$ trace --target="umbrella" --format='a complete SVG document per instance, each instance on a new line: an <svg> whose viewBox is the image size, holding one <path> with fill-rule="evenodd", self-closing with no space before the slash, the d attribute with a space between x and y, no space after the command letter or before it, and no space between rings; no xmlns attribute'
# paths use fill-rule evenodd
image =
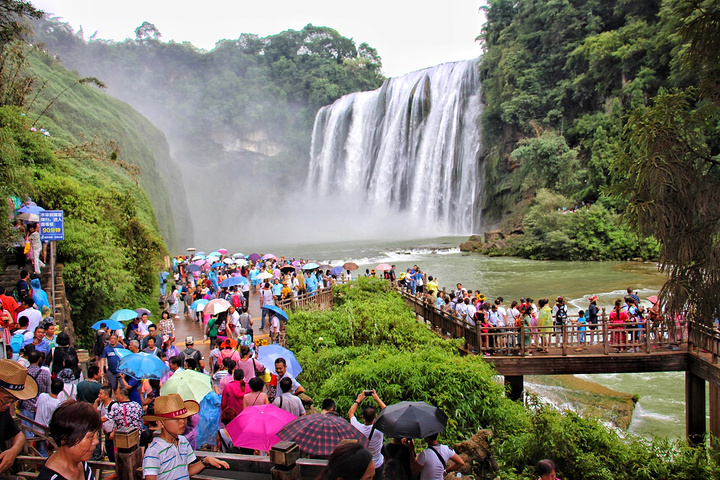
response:
<svg viewBox="0 0 720 480"><path fill-rule="evenodd" d="M233 254L233 258L238 259L244 259L245 257L246 256L242 253L238 252Z"/></svg>
<svg viewBox="0 0 720 480"><path fill-rule="evenodd" d="M278 258L273 254L266 254L261 257L264 260L273 260Z"/></svg>
<svg viewBox="0 0 720 480"><path fill-rule="evenodd" d="M121 358L123 358L128 355L132 355L134 353L128 349L123 348L119 347L116 347L115 350L116 355L120 357Z"/></svg>
<svg viewBox="0 0 720 480"><path fill-rule="evenodd" d="M288 372L294 377L298 375L302 372L302 368L296 359L294 354L292 351L277 344L258 347L258 360L270 370L273 374L277 375L275 368L275 360L278 358L285 358Z"/></svg>
<svg viewBox="0 0 720 480"><path fill-rule="evenodd" d="M173 393L179 394L184 401L193 400L200 402L208 393L212 391L211 381L211 377L202 373L192 370L178 370L161 386L161 395L167 395Z"/></svg>
<svg viewBox="0 0 720 480"><path fill-rule="evenodd" d="M280 270L284 273L295 272L297 268L292 265L285 265L280 268Z"/></svg>
<svg viewBox="0 0 720 480"><path fill-rule="evenodd" d="M335 267L330 271L331 275L339 275L343 272L344 268L341 266L337 266L339 267Z"/></svg>
<svg viewBox="0 0 720 480"><path fill-rule="evenodd" d="M267 272L263 272L257 275L257 278L262 279L268 279L273 278L273 274L270 273L266 271Z"/></svg>
<svg viewBox="0 0 720 480"><path fill-rule="evenodd" d="M93 324L91 328L95 330L99 330L101 324L105 323L109 330L113 330L124 329L125 327L121 322L111 319L106 320L101 320Z"/></svg>
<svg viewBox="0 0 720 480"><path fill-rule="evenodd" d="M226 265L222 262L216 262L211 265L211 268L218 268L223 267Z"/></svg>
<svg viewBox="0 0 720 480"><path fill-rule="evenodd" d="M284 426L297 418L292 414L271 404L250 406L245 409L226 426L235 447L247 448L265 451L269 451L277 443L281 441L277 434Z"/></svg>
<svg viewBox="0 0 720 480"><path fill-rule="evenodd" d="M249 260L255 263L260 259L260 255L257 253L253 253L248 256L248 258Z"/></svg>
<svg viewBox="0 0 720 480"><path fill-rule="evenodd" d="M218 261L220 260L220 256L208 255L205 260L209 263L213 263Z"/></svg>
<svg viewBox="0 0 720 480"><path fill-rule="evenodd" d="M288 317L286 313L280 308L274 305L263 305L262 308L263 308L272 312L273 312L278 315L286 321L288 321Z"/></svg>
<svg viewBox="0 0 720 480"><path fill-rule="evenodd" d="M236 259L235 262L236 265L240 266L244 266L248 264L248 261L244 259Z"/></svg>
<svg viewBox="0 0 720 480"><path fill-rule="evenodd" d="M198 311L203 310L205 306L209 303L209 300L203 299L198 299L200 300L196 300L191 304L190 309L194 311Z"/></svg>
<svg viewBox="0 0 720 480"><path fill-rule="evenodd" d="M230 264L234 264L235 262L235 260L231 258L226 258L222 260L222 262L229 265Z"/></svg>
<svg viewBox="0 0 720 480"><path fill-rule="evenodd" d="M366 448L369 440L346 420L339 416L324 414L311 414L300 417L283 427L277 434L280 439L295 442L301 450L309 454L327 456L331 454L343 439L355 440Z"/></svg>
<svg viewBox="0 0 720 480"><path fill-rule="evenodd" d="M186 249L189 252L195 252L196 250L196 248L192 247L190 247Z"/></svg>
<svg viewBox="0 0 720 480"><path fill-rule="evenodd" d="M114 312L110 317L111 320L116 320L120 322L131 320L138 317L138 313L136 311L128 309L122 309Z"/></svg>
<svg viewBox="0 0 720 480"><path fill-rule="evenodd" d="M186 272L192 273L201 271L201 267L197 265L193 264L194 265L191 265L186 268Z"/></svg>
<svg viewBox="0 0 720 480"><path fill-rule="evenodd" d="M214 299L209 301L203 310L204 314L211 315L216 315L223 312L227 311L231 304L227 300L221 299Z"/></svg>
<svg viewBox="0 0 720 480"><path fill-rule="evenodd" d="M216 251L223 255L227 255L228 251L227 249L221 248Z"/></svg>
<svg viewBox="0 0 720 480"><path fill-rule="evenodd" d="M447 415L438 408L423 402L411 402L405 401L387 407L381 411L375 423L374 428L382 432L389 437L422 438L444 431L448 420Z"/></svg>
<svg viewBox="0 0 720 480"><path fill-rule="evenodd" d="M656 304L658 301L658 297L655 295L651 296L650 296L646 299L649 301L653 304Z"/></svg>
<svg viewBox="0 0 720 480"><path fill-rule="evenodd" d="M358 269L359 267L356 263L352 262L345 262L347 263L343 264L343 268L346 270L353 271Z"/></svg>
<svg viewBox="0 0 720 480"><path fill-rule="evenodd" d="M200 259L193 262L194 264L202 267L203 265L207 264L207 260L201 259Z"/></svg>
<svg viewBox="0 0 720 480"><path fill-rule="evenodd" d="M196 255L200 255L204 256L207 254L203 251L198 251L200 252L196 252Z"/></svg>
<svg viewBox="0 0 720 480"><path fill-rule="evenodd" d="M380 264L375 268L378 271L388 271L392 269L392 266L388 264L384 263Z"/></svg>
<svg viewBox="0 0 720 480"><path fill-rule="evenodd" d="M121 360L118 367L118 371L129 375L137 379L155 379L159 380L170 368L156 355L142 352L124 356Z"/></svg>
<svg viewBox="0 0 720 480"><path fill-rule="evenodd" d="M328 264L320 264L318 268L319 268L323 270L329 270L333 268L333 266Z"/></svg>
<svg viewBox="0 0 720 480"><path fill-rule="evenodd" d="M242 276L236 276L234 277L230 277L222 281L219 285L221 287L225 288L249 283L247 279L248 278L246 278Z"/></svg>
<svg viewBox="0 0 720 480"><path fill-rule="evenodd" d="M39 222L39 213L45 211L45 209L36 205L24 205L18 209L18 213L17 217L21 220L31 221L35 221Z"/></svg>
<svg viewBox="0 0 720 480"><path fill-rule="evenodd" d="M221 253L217 251L214 251L207 255L209 257L218 257L218 258L222 256L222 254Z"/></svg>
<svg viewBox="0 0 720 480"><path fill-rule="evenodd" d="M301 268L304 270L311 270L319 268L319 265L316 263L311 262L306 264Z"/></svg>
<svg viewBox="0 0 720 480"><path fill-rule="evenodd" d="M152 315L151 311L149 309L143 308L139 308L134 311L137 312L137 316L142 316L143 314L147 314L148 317L151 317Z"/></svg>
<svg viewBox="0 0 720 480"><path fill-rule="evenodd" d="M193 256L192 260L195 261L205 260L205 256L200 254L195 254L197 255Z"/></svg>

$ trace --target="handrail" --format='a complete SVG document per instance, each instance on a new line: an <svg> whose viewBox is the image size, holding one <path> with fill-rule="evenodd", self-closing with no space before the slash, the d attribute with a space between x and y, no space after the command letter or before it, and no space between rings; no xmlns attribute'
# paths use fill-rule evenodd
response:
<svg viewBox="0 0 720 480"><path fill-rule="evenodd" d="M477 328L472 322L440 309L422 297L415 296L405 290L398 288L399 293L413 309L417 316L422 318L434 330L445 337L464 340L464 349L475 354L495 355L499 354L529 356L536 350L546 352L551 348L567 356L570 350L578 351L591 350L589 345L602 345L603 354L626 352L651 354L655 350L665 347L676 349L687 339L689 348L701 349L712 354L714 364L720 362L720 332L704 325L689 322L684 328L657 322L648 325L648 321L615 323L609 321L604 308L597 324L571 324L539 326L514 326ZM578 317L570 314L569 318ZM591 349L597 352L596 346Z"/></svg>

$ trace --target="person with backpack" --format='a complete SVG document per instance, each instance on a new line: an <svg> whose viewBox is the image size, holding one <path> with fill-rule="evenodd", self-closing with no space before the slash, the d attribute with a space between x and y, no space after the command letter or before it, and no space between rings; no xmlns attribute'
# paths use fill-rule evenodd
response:
<svg viewBox="0 0 720 480"><path fill-rule="evenodd" d="M564 297L557 297L556 304L553 308L552 313L554 320L555 329L557 340L557 344L560 345L563 343L562 332L562 327L566 322L568 315L567 307L564 301Z"/></svg>
<svg viewBox="0 0 720 480"><path fill-rule="evenodd" d="M18 327L12 334L9 344L12 348L14 354L19 354L21 349L25 343L33 338L33 333L28 329L29 319L27 316L21 316L18 320Z"/></svg>
<svg viewBox="0 0 720 480"><path fill-rule="evenodd" d="M100 329L96 332L95 336L95 340L93 348L93 352L95 356L99 359L102 355L105 348L108 345L110 336L107 330L107 325L104 321L100 326Z"/></svg>
<svg viewBox="0 0 720 480"><path fill-rule="evenodd" d="M181 352L179 356L184 366L186 360L190 358L194 360L196 366L195 370L202 372L204 371L204 364L202 354L197 350L193 348L194 344L194 340L192 336L188 336L185 341L186 349Z"/></svg>
<svg viewBox="0 0 720 480"><path fill-rule="evenodd" d="M419 480L443 480L446 474L458 470L463 467L465 463L460 456L454 450L447 446L439 444L437 440L438 435L437 433L424 438L428 448L422 452L415 458L411 458L411 469L414 474L420 474ZM452 461L452 463L448 468L448 461Z"/></svg>
<svg viewBox="0 0 720 480"><path fill-rule="evenodd" d="M381 451L384 457L384 480L413 480L414 476L411 469L411 460L415 458L414 443L412 439L408 439L396 437L391 442L384 445Z"/></svg>

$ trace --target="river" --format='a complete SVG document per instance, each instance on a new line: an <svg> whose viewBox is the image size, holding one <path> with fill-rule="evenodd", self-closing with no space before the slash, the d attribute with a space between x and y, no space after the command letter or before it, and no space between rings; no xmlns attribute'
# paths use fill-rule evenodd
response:
<svg viewBox="0 0 720 480"><path fill-rule="evenodd" d="M356 275L381 263L396 264L398 273L417 264L424 272L439 279L440 286L451 290L459 282L466 288L478 290L489 298L501 296L509 303L522 297L543 298L565 297L572 313L587 307L589 295L599 295L598 305L609 308L616 298L621 298L628 287L635 288L642 299L657 292L664 280L664 276L658 272L656 264L632 262L582 262L536 261L510 257L492 257L460 252L458 245L468 237L440 237L425 239L401 240L374 240L305 244L248 245L238 246L246 255L256 251L297 258L305 258L335 266L351 260L361 266ZM684 375L680 372L578 376L622 392L641 395L628 432L643 436L680 437L684 435Z"/></svg>

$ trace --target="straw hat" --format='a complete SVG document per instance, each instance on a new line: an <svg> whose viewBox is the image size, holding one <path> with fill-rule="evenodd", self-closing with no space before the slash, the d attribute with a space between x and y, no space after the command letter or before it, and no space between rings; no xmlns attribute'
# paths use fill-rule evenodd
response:
<svg viewBox="0 0 720 480"><path fill-rule="evenodd" d="M154 421L187 418L198 413L200 408L199 404L193 400L183 401L180 395L176 394L169 394L156 397L154 405L154 414L150 415L143 415L144 420Z"/></svg>
<svg viewBox="0 0 720 480"><path fill-rule="evenodd" d="M0 359L0 387L19 400L28 400L36 397L38 393L38 387L36 381L31 377L27 375L27 369L16 362L11 360Z"/></svg>

